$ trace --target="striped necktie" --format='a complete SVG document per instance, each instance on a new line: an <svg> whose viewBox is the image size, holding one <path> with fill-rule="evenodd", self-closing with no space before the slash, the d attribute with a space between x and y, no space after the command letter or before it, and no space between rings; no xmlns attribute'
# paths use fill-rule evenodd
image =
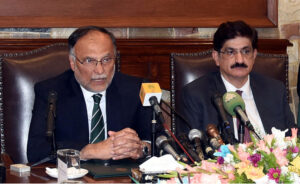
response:
<svg viewBox="0 0 300 184"><path fill-rule="evenodd" d="M100 94L95 94L94 96L93 94L94 104L92 115L91 128L90 139L90 143L96 143L104 140L105 138L104 122L102 113L100 107L100 103L102 95Z"/></svg>

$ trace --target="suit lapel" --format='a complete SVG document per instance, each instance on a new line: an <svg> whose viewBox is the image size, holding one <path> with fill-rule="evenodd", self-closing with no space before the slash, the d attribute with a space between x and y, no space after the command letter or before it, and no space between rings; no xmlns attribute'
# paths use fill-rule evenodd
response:
<svg viewBox="0 0 300 184"><path fill-rule="evenodd" d="M227 92L224 84L222 80L220 72L217 72L215 76L214 74L214 89L212 90L213 94L212 92L213 96L214 94L218 93L222 95L223 95ZM232 133L234 131L233 120L232 116L230 114L226 113L228 121L230 122L230 127L231 125Z"/></svg>
<svg viewBox="0 0 300 184"><path fill-rule="evenodd" d="M80 130L80 132L75 136L80 136L82 141L83 140L88 143L89 133L88 126L88 122L86 106L83 95L81 89L74 76L73 72L69 71L69 79L66 81L66 85L61 90L58 103L57 108L57 112L62 113L62 116L58 117L59 118L61 117L66 118L59 121L64 122L65 127L61 127L64 129L67 128L71 126L73 130Z"/></svg>
<svg viewBox="0 0 300 184"><path fill-rule="evenodd" d="M122 115L121 100L121 96L120 92L116 83L117 78L119 77L117 73L116 72L112 82L108 88L106 94L107 99L106 100L106 106L107 122L107 126L108 130L112 130L114 131L118 130L122 128Z"/></svg>
<svg viewBox="0 0 300 184"><path fill-rule="evenodd" d="M250 74L250 84L253 95L254 101L262 122L265 130L268 130L270 126L271 128L272 126L273 125L269 123L268 119L267 110L265 106L265 102L269 100L266 99L267 96L266 96L262 94L262 90L264 87L260 85L259 80L256 75Z"/></svg>

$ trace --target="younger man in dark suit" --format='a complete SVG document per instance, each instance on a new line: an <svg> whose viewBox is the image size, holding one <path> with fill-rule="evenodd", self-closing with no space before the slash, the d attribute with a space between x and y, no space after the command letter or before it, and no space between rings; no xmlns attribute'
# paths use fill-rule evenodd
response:
<svg viewBox="0 0 300 184"><path fill-rule="evenodd" d="M271 127L283 130L290 128L294 126L294 117L290 110L287 100L285 86L280 82L270 78L251 72L257 53L257 31L242 21L237 21L233 22L226 22L221 24L214 35L212 56L220 71L216 73L211 73L200 78L186 85L183 90L182 101L184 108L184 114L194 129L206 130L207 124L211 123L218 124L219 120L219 116L217 110L214 106L211 99L216 93L223 94L229 91L243 91L242 96L246 106L246 112L257 134L262 137L267 133L271 133ZM228 116L232 130L236 138L238 138L237 118ZM265 70L273 70L271 66Z"/></svg>
<svg viewBox="0 0 300 184"><path fill-rule="evenodd" d="M46 117L49 92L54 90L57 94L55 130L55 137L58 149L67 148L71 148L81 150L80 155L82 159L101 159L103 160L112 159L116 160L126 158L138 159L144 156L150 148L149 142L151 133L151 109L143 107L140 101L139 96L140 86L144 80L115 72L115 62L117 49L114 36L109 32L102 28L94 26L81 27L71 34L68 40L69 46L69 60L71 69L56 77L39 83L35 85L35 98L32 121L31 122L27 150L27 154L29 162L36 162L48 156L51 151L51 146L45 134L47 129Z"/></svg>

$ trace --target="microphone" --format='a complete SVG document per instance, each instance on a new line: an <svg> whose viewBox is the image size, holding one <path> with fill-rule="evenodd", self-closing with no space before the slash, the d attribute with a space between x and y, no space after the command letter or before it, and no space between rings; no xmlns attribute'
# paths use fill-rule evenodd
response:
<svg viewBox="0 0 300 184"><path fill-rule="evenodd" d="M222 127L225 129L230 129L230 124L228 120L223 106L223 102L222 95L218 93L216 94L212 97L212 100L214 104L217 109L222 120Z"/></svg>
<svg viewBox="0 0 300 184"><path fill-rule="evenodd" d="M202 132L200 132L200 131L196 129L192 129L191 131L190 129L188 136L190 141L192 141L194 143L195 149L197 153L199 158L201 159L199 160L204 160L204 156L203 151L201 147Z"/></svg>
<svg viewBox="0 0 300 184"><path fill-rule="evenodd" d="M47 129L46 134L50 141L51 139L52 141L53 132L55 124L56 112L56 104L57 96L57 92L52 90L52 91L49 92L48 97L48 104L47 121Z"/></svg>
<svg viewBox="0 0 300 184"><path fill-rule="evenodd" d="M230 115L235 116L236 116L237 113L240 116L241 120L247 128L251 131L255 132L253 127L244 111L245 109L245 104L242 98L238 93L234 92L228 92L223 95L223 104L225 109Z"/></svg>
<svg viewBox="0 0 300 184"><path fill-rule="evenodd" d="M170 154L178 161L181 159L180 157L173 148L168 142L167 137L162 135L156 138L156 146L161 149L162 149L166 152Z"/></svg>
<svg viewBox="0 0 300 184"><path fill-rule="evenodd" d="M226 113L224 108L223 103L222 95L218 93L213 96L212 97L212 101L216 108L221 118L222 122L220 127L221 129L221 135L226 143L234 144L239 142L235 139L235 138L232 132L232 130L230 126L230 123L227 118Z"/></svg>
<svg viewBox="0 0 300 184"><path fill-rule="evenodd" d="M186 150L195 161L200 162L200 159L197 153L193 150L193 146L189 143L189 141L188 137L184 134L180 134L178 137L180 141L180 142Z"/></svg>
<svg viewBox="0 0 300 184"><path fill-rule="evenodd" d="M155 113L158 117L159 121L162 123L164 123L164 118L162 114L161 107L160 109L159 103L161 99L162 93L162 91L158 83L142 83L140 93L139 95L143 106L152 106Z"/></svg>
<svg viewBox="0 0 300 184"><path fill-rule="evenodd" d="M216 150L220 148L219 147L223 144L224 144L223 140L222 139L216 126L217 125L212 124L208 124L206 128L206 130L207 134L211 137L210 138L209 142L212 147Z"/></svg>
<svg viewBox="0 0 300 184"><path fill-rule="evenodd" d="M214 138L214 140L216 140L221 147L222 143L223 145L224 143L217 128L215 124L208 124L206 128L206 131L208 135L212 138Z"/></svg>

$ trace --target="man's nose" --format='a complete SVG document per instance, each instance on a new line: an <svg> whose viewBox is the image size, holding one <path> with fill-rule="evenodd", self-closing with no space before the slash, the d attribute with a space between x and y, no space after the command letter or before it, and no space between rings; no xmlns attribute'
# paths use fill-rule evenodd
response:
<svg viewBox="0 0 300 184"><path fill-rule="evenodd" d="M244 60L243 56L239 50L235 55L235 62L239 63L243 63L244 62L243 58Z"/></svg>
<svg viewBox="0 0 300 184"><path fill-rule="evenodd" d="M95 65L94 71L99 74L102 74L104 71L104 69L101 62L97 62L96 67Z"/></svg>

